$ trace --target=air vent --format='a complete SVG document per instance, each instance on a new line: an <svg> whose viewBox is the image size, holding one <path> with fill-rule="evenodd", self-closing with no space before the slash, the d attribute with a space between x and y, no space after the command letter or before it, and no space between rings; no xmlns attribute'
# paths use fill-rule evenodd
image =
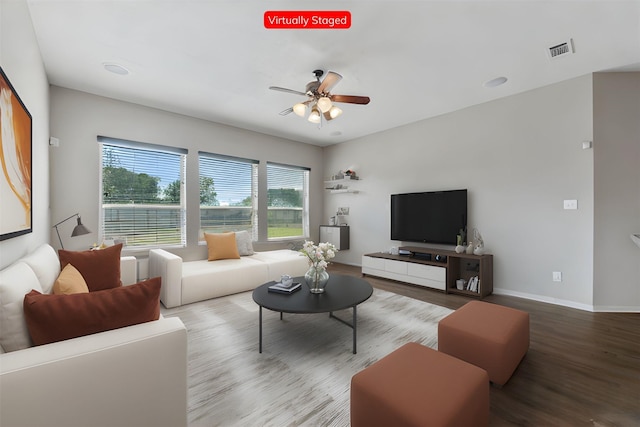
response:
<svg viewBox="0 0 640 427"><path fill-rule="evenodd" d="M555 45L548 48L547 51L549 58L553 60L570 55L574 53L572 39L566 41Z"/></svg>

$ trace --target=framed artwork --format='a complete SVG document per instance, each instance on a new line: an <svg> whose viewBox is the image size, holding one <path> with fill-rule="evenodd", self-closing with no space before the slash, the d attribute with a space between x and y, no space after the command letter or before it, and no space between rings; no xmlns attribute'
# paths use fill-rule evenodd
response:
<svg viewBox="0 0 640 427"><path fill-rule="evenodd" d="M0 241L32 232L32 117L10 82L3 70L0 66L0 165L1 169L0 178Z"/></svg>

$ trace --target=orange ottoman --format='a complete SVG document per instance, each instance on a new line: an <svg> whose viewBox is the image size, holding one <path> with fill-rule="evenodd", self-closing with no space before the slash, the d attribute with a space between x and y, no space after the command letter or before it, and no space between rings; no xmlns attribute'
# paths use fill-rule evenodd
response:
<svg viewBox="0 0 640 427"><path fill-rule="evenodd" d="M350 414L352 427L393 426L487 426L489 419L489 379L485 370L417 343L408 343L353 376L351 381Z"/></svg>
<svg viewBox="0 0 640 427"><path fill-rule="evenodd" d="M438 325L438 350L485 369L488 373L491 382L500 386L504 385L509 379L529 348L529 314L522 311L494 304L478 301L471 301L441 320Z"/></svg>

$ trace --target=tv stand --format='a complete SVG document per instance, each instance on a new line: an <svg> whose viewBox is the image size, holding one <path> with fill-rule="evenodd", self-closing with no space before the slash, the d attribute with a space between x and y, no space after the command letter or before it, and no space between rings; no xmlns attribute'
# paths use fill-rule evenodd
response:
<svg viewBox="0 0 640 427"><path fill-rule="evenodd" d="M478 298L482 298L492 293L493 289L493 270L492 266L493 258L491 254L476 255L429 248L402 246L400 250L408 251L411 255L394 255L386 253L374 253L362 255L362 274L386 278L441 290L447 293L453 293ZM477 290L458 289L455 282L459 279L463 279L467 285L474 277L478 278Z"/></svg>

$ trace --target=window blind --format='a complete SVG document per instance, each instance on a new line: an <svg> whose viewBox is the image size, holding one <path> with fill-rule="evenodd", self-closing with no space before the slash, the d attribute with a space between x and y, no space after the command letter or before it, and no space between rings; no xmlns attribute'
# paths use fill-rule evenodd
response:
<svg viewBox="0 0 640 427"><path fill-rule="evenodd" d="M101 147L101 220L100 218L102 239L124 240L128 247L186 246L186 210L184 184L185 180L186 150L182 149L98 136Z"/></svg>
<svg viewBox="0 0 640 427"><path fill-rule="evenodd" d="M268 239L278 239L296 237L304 237L309 235L308 218L308 192L309 168L286 165L275 163L268 163L267 167L268 207Z"/></svg>
<svg viewBox="0 0 640 427"><path fill-rule="evenodd" d="M203 152L199 152L200 208L201 240L204 232L215 233L248 230L256 241L258 232L257 201L258 161Z"/></svg>

